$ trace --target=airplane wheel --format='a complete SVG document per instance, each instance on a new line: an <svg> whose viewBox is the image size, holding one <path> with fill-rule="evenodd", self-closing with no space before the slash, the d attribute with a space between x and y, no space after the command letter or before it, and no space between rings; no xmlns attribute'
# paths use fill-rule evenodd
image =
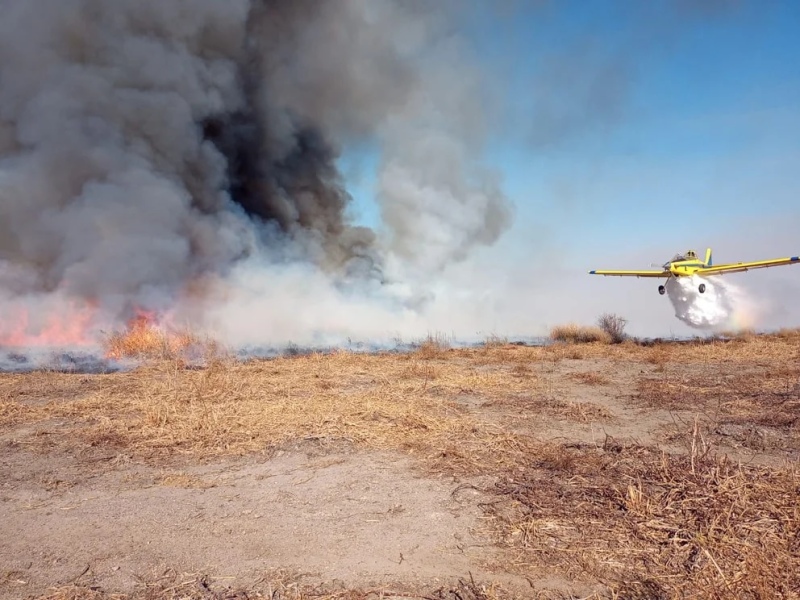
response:
<svg viewBox="0 0 800 600"><path fill-rule="evenodd" d="M706 288L706 285L703 283L702 282L699 286L699 291L701 294L705 292Z"/></svg>
<svg viewBox="0 0 800 600"><path fill-rule="evenodd" d="M666 291L665 287L664 285L660 285L658 288L658 291L660 295L664 295Z"/></svg>

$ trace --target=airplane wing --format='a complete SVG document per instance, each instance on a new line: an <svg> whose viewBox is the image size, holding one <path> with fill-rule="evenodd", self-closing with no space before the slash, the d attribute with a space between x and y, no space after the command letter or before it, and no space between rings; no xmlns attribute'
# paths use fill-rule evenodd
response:
<svg viewBox="0 0 800 600"><path fill-rule="evenodd" d="M751 262L744 262L724 264L704 268L697 271L696 274L700 276L706 276L729 273L742 272L755 269L794 264L800 264L800 257L796 256L794 257L782 258Z"/></svg>
<svg viewBox="0 0 800 600"><path fill-rule="evenodd" d="M669 272L662 270L593 270L588 272L591 274L609 276L619 276L642 277L669 277Z"/></svg>

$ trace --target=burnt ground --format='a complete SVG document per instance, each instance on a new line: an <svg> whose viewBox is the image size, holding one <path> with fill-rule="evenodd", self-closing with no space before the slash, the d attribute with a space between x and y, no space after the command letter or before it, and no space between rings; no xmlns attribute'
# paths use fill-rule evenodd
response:
<svg viewBox="0 0 800 600"><path fill-rule="evenodd" d="M44 371L0 375L0 598L195 598L426 597L430 598L683 597L797 597L800 592L800 479L795 472L800 451L800 335L788 333L698 344L559 344L541 349L493 343L479 349L453 350L431 343L410 354L301 356L243 363L221 360L199 371L168 360L121 373L75 374Z"/></svg>

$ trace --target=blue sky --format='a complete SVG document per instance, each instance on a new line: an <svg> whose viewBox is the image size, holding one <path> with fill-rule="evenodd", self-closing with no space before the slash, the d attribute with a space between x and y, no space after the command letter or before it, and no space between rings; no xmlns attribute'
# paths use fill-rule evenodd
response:
<svg viewBox="0 0 800 600"><path fill-rule="evenodd" d="M514 223L499 245L505 253L558 255L561 267L583 272L591 268L638 268L669 258L676 251L726 240L738 226L784 215L800 224L800 2L725 0L650 2L595 0L510 3L512 16L479 15L471 21L467 36L489 72L499 74L498 94L508 107L487 152L487 161L502 173L505 189L515 207ZM359 221L375 226L379 219L371 188L377 156L358 153L359 178L349 170L354 157L346 154L343 160ZM767 235L762 246L768 256L800 251L771 244ZM629 256L626 264L597 264L597 259ZM738 260L761 257L734 256L717 259Z"/></svg>

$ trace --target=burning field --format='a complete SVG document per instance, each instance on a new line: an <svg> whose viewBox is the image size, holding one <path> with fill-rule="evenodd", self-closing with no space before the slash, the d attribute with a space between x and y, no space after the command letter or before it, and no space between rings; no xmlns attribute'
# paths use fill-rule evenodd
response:
<svg viewBox="0 0 800 600"><path fill-rule="evenodd" d="M428 291L446 268L464 262L477 248L493 244L510 225L510 205L495 174L481 160L493 109L490 77L458 34L459 9L448 3L427 6L383 0L373 3L245 0L126 0L112 4L79 0L46 1L44 5L11 0L0 27L3 84L0 88L0 346L87 347L145 313L177 327L207 333L229 345L341 342L349 336L367 340L386 335L387 322L404 335L425 335ZM371 228L356 224L354 202L342 172L342 148L367 146L378 163L374 193L381 225Z"/></svg>
<svg viewBox="0 0 800 600"><path fill-rule="evenodd" d="M476 348L451 348L441 339L429 339L410 352L304 354L243 361L206 345L206 366L187 365L179 351L201 340L165 337L139 321L126 336L108 338L106 355L136 354L141 363L121 373L83 374L46 370L0 375L1 499L0 596L11 598L367 598L376 597L463 598L796 598L800 592L800 533L797 411L800 405L800 334L794 331L685 342L561 342L535 347L493 339Z"/></svg>
<svg viewBox="0 0 800 600"><path fill-rule="evenodd" d="M796 331L674 342L639 342L596 329L563 326L552 344L531 346L494 337L471 347L453 347L430 330L486 335L499 316L519 331L540 325L522 296L488 289L497 263L482 268L476 255L499 240L512 224L512 208L485 152L504 118L497 69L488 69L462 34L468 9L458 2L263 0L6 0L0 30L0 597L45 600L309 599L414 597L459 600L515 598L798 598L800 594L799 430L800 334ZM677 285L669 294L677 317L694 327L751 326L734 286L711 284L703 298ZM346 163L359 155L374 168L375 225L365 226L346 180L362 167Z"/></svg>

